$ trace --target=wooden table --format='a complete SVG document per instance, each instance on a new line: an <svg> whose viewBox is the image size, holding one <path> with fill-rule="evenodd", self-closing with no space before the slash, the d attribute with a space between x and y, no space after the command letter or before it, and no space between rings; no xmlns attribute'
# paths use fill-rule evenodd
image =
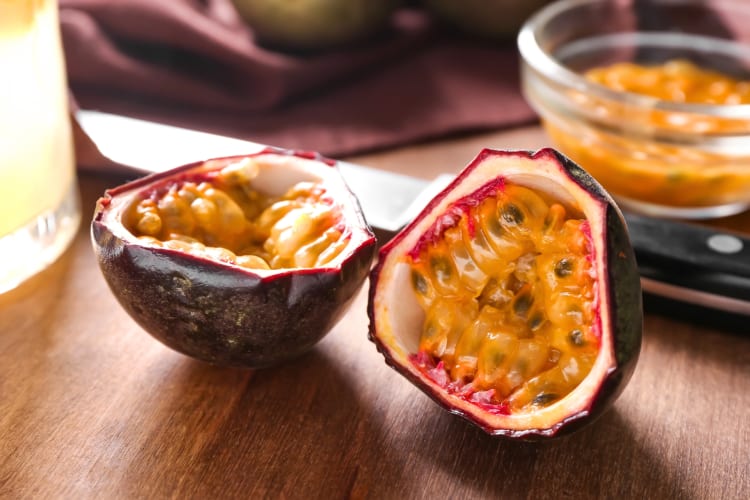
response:
<svg viewBox="0 0 750 500"><path fill-rule="evenodd" d="M738 326L737 331L685 321L679 310L670 316L647 308L642 354L633 379L612 409L592 425L571 436L544 443L522 443L493 438L459 418L445 412L387 366L367 338L366 297L363 288L348 314L312 352L284 366L258 371L211 367L173 352L151 338L127 316L110 293L96 265L88 234L88 223L97 195L124 179L83 173L80 179L85 221L70 250L54 265L19 288L0 297L0 498L527 498L750 498L750 327ZM461 168L484 146L536 148L547 141L536 128L464 137L356 158L361 163L425 177Z"/></svg>

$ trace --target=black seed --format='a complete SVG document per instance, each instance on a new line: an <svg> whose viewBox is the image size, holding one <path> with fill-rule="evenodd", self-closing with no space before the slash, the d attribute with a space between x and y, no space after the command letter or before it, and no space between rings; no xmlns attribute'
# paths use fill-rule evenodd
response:
<svg viewBox="0 0 750 500"><path fill-rule="evenodd" d="M551 393L540 393L533 399L532 403L535 405L544 406L549 404L558 399L558 395Z"/></svg>
<svg viewBox="0 0 750 500"><path fill-rule="evenodd" d="M524 219L524 214L515 204L509 203L503 207L502 214L502 219L508 223L518 225L523 223Z"/></svg>
<svg viewBox="0 0 750 500"><path fill-rule="evenodd" d="M579 329L573 329L569 334L568 338L569 342L575 346L579 347L584 345L585 343L583 336L583 332Z"/></svg>
<svg viewBox="0 0 750 500"><path fill-rule="evenodd" d="M557 262L555 266L554 271L557 276L561 278L566 277L571 275L573 271L574 263L571 259L566 258L562 258Z"/></svg>
<svg viewBox="0 0 750 500"><path fill-rule="evenodd" d="M516 314L520 316L525 316L528 311L533 303L533 297L527 293L523 293L516 296L513 305L513 309Z"/></svg>
<svg viewBox="0 0 750 500"><path fill-rule="evenodd" d="M528 325L531 330L534 331L538 330L544 322L545 318L544 314L540 312L535 312L528 321Z"/></svg>
<svg viewBox="0 0 750 500"><path fill-rule="evenodd" d="M416 271L412 271L412 276L411 274L413 286L419 294L423 295L427 295L428 291L428 287L427 282L424 276L420 273Z"/></svg>

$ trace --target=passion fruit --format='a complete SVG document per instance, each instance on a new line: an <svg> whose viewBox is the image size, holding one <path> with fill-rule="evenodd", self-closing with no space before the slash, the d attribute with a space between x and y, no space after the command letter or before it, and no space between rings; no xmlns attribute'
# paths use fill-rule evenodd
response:
<svg viewBox="0 0 750 500"><path fill-rule="evenodd" d="M389 364L450 412L463 416L491 434L519 438L560 435L596 418L617 397L632 374L639 353L643 318L639 275L624 219L612 199L590 175L556 151L546 148L535 153L484 149L447 188L434 198L414 221L381 248L378 262L371 274L368 310L371 339Z"/></svg>
<svg viewBox="0 0 750 500"><path fill-rule="evenodd" d="M277 49L299 51L316 51L338 47L362 41L385 29L391 16L402 0L294 0L232 0L239 15L251 27L258 42L266 46Z"/></svg>
<svg viewBox="0 0 750 500"><path fill-rule="evenodd" d="M215 159L186 165L163 173L148 176L109 190L98 201L92 224L92 241L104 278L122 306L148 333L174 350L210 363L258 368L286 361L309 350L339 319L366 278L375 252L375 238L362 216L357 200L347 187L334 163L313 154L294 153L268 149L256 154Z"/></svg>
<svg viewBox="0 0 750 500"><path fill-rule="evenodd" d="M468 35L489 40L507 41L515 36L522 25L534 12L553 0L464 0L460 2L453 0L421 0L427 10L450 26Z"/></svg>

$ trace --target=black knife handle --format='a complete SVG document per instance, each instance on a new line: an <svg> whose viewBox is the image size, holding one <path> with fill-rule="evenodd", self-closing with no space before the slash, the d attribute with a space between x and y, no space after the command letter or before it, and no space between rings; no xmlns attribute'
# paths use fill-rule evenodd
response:
<svg viewBox="0 0 750 500"><path fill-rule="evenodd" d="M705 271L739 277L750 278L750 239L741 235L709 228L695 224L671 221L627 213L625 217L628 227L632 244L639 260L675 267L686 273Z"/></svg>

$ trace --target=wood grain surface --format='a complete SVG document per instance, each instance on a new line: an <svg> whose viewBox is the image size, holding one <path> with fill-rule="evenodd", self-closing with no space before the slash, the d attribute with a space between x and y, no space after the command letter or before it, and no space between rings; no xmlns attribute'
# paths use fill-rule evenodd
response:
<svg viewBox="0 0 750 500"><path fill-rule="evenodd" d="M648 309L641 358L632 381L612 409L592 425L570 436L543 443L513 442L492 437L436 405L387 366L367 338L365 286L347 315L312 352L283 366L257 371L211 367L173 352L152 339L122 311L98 271L88 235L88 222L97 196L125 178L82 173L80 180L85 221L71 248L54 265L19 288L0 297L0 498L21 498L626 498L745 499L750 497L750 327L741 322L731 329L693 322L680 314ZM466 137L355 158L366 164L426 177L445 171L457 171L484 146L535 148L544 140L535 129Z"/></svg>

